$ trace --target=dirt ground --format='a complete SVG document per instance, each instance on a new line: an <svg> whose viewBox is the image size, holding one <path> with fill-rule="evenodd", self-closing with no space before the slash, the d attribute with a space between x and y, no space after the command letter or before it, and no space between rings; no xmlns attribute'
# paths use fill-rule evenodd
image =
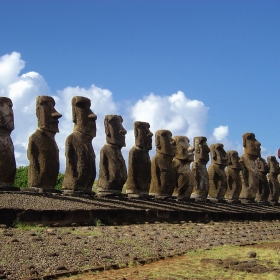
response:
<svg viewBox="0 0 280 280"><path fill-rule="evenodd" d="M280 271L279 266L280 258L279 254L280 248L280 242L275 242L269 243L266 242L255 245L239 246L224 246L209 250L198 250L197 253L193 251L184 255L166 259L143 265L138 264L127 268L118 269L79 275L68 278L63 278L60 280L93 280L97 279L104 280L146 280L150 279L165 280L196 279L256 279L254 280L280 279L279 273ZM219 254L217 257L217 250Z"/></svg>
<svg viewBox="0 0 280 280"><path fill-rule="evenodd" d="M133 270L125 276L116 276L121 270L111 271L107 273L113 273L113 278L101 278L101 273L95 278L87 279L204 279L202 278L176 278L172 276L168 278L143 278L141 272L145 271L145 267L138 268L135 264L142 263L146 260L156 260L199 251L209 252L224 245L234 245L245 246L255 244L259 242L280 240L280 221L263 221L259 222L249 221L239 221L197 223L178 221L173 223L134 224L130 225L112 226L62 227L35 227L18 224L16 228L1 225L0 232L0 279L39 279L43 277L49 280L51 275L60 274L70 275L79 272L91 271L97 268L103 270L112 267L121 267L130 266ZM152 267L168 267L169 261L171 267L170 271L172 275L172 258L151 264ZM184 264L187 255L179 258ZM205 265L213 265L210 260Z"/></svg>

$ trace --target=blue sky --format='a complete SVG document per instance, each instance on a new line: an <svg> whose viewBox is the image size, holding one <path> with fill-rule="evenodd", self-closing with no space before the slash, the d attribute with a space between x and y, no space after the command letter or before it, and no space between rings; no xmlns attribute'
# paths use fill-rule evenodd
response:
<svg viewBox="0 0 280 280"><path fill-rule="evenodd" d="M27 164L25 151L28 137L36 128L34 100L37 94L57 96L57 106L63 115L60 127L61 133L56 137L60 147L62 161L65 138L72 130L70 101L73 95L84 95L91 98L93 111L98 114L98 137L92 141L97 155L104 142L102 121L105 114L117 113L123 115L125 125L128 131L127 146L124 150L125 156L133 144L132 125L133 120L150 121L153 130L168 128L174 135L183 134L192 139L198 133L208 137L208 145L218 141L224 143L226 149L236 149L242 155L242 133L253 132L262 144L263 156L274 155L280 146L278 120L280 95L280 2L269 0L262 1L238 0L209 1L197 0L189 1L141 0L60 1L0 0L0 94L11 97L14 103L16 129L12 135L17 153L18 165Z"/></svg>

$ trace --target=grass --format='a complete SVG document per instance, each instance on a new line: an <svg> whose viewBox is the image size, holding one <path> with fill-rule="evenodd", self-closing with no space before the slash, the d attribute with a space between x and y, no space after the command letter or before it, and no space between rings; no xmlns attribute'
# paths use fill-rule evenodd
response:
<svg viewBox="0 0 280 280"><path fill-rule="evenodd" d="M78 229L74 230L76 231L71 231L71 234L81 236L81 235L88 236L101 236L102 234L101 232L94 230L87 230L87 231L80 229L82 230Z"/></svg>
<svg viewBox="0 0 280 280"><path fill-rule="evenodd" d="M39 226L35 225L31 225L23 223L18 220L15 220L13 223L13 227L14 227L20 230L28 231L32 230L37 232L40 233L44 230L44 227Z"/></svg>
<svg viewBox="0 0 280 280"><path fill-rule="evenodd" d="M183 279L203 279L212 280L216 279L225 280L274 280L279 279L279 271L275 272L257 273L234 270L230 267L226 268L216 263L215 260L221 260L225 261L229 259L233 259L239 262L248 258L247 254L249 250L257 253L256 263L263 266L273 268L279 268L280 258L280 242L268 242L250 246L232 246L226 245L213 248L210 250L201 250L191 251L182 256L159 261L144 265L137 265L131 261L128 268L116 270L111 270L100 273L91 273L83 275L79 275L79 280L106 279L125 279L126 277L130 279L172 279L176 280Z"/></svg>

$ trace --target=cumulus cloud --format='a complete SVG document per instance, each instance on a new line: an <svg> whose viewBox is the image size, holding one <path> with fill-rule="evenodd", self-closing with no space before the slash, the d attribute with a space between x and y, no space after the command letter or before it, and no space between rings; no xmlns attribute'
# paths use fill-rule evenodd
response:
<svg viewBox="0 0 280 280"><path fill-rule="evenodd" d="M20 59L20 54L16 52L12 52L9 56L9 54L3 55L0 59L0 91L1 95L5 95L6 94L5 89L6 87L12 83L13 83L19 79L18 75L25 65L24 61Z"/></svg>
<svg viewBox="0 0 280 280"><path fill-rule="evenodd" d="M97 116L97 120L96 124L97 130L97 136L93 140L93 145L96 155L96 161L98 166L99 158L99 152L105 142L105 137L103 121L106 114L119 114L118 109L114 101L112 96L112 92L107 89L102 89L94 85L93 85L88 89L77 87L68 87L62 90L59 90L56 98L56 109L64 116L60 119L59 130L60 128L60 133L56 135L56 140L59 146L62 171L65 167L65 158L64 154L65 148L65 138L73 131L72 115L71 100L73 96L83 96L89 98L91 101L91 106L92 110Z"/></svg>
<svg viewBox="0 0 280 280"><path fill-rule="evenodd" d="M85 96L92 100L92 110L97 116L97 137L92 140L96 155L97 169L99 161L99 152L105 141L105 136L103 122L105 114L119 114L123 115L125 127L128 131L126 139L127 146L122 150L126 161L128 157L128 152L134 143L134 138L132 126L133 121L139 120L149 122L153 133L160 129L167 129L171 131L173 135L185 135L189 137L191 141L196 136L206 136L209 140L209 145L217 141L222 141L226 143L225 147L232 148L240 143L232 144L227 138L229 131L228 126L220 126L215 128L212 135L207 135L206 130L209 109L202 101L189 99L181 90L168 96L162 96L152 93L139 99L136 103L130 104L129 109L121 110L117 105L110 90L100 88L94 85L88 88L78 87L67 87L54 93L51 92L45 79L38 73L34 72L30 72L20 75L21 70L24 69L25 63L21 58L19 53L14 52L0 57L0 92L1 96L7 96L12 99L14 105L15 125L15 129L12 134L12 138L14 143L17 165L28 165L26 153L29 136L37 129L37 119L35 113L35 104L36 96L41 95L48 95L53 97L56 102L56 108L63 116L60 120L59 126L60 132L56 135L56 139L60 152L61 171L64 172L65 166L65 158L64 153L65 139L73 131L71 100L73 96ZM150 155L154 155L154 148Z"/></svg>
<svg viewBox="0 0 280 280"><path fill-rule="evenodd" d="M133 105L130 111L130 116L133 121L139 120L149 122L151 126L151 130L154 132L160 129L167 129L171 131L173 135L186 135L190 138L200 135L205 135L206 131L205 128L207 120L207 115L209 108L204 105L204 103L198 100L189 100L181 90L169 96L158 96L152 93L144 98L137 101L135 105Z"/></svg>
<svg viewBox="0 0 280 280"><path fill-rule="evenodd" d="M40 95L48 95L53 97L56 102L56 108L63 116L60 120L59 128L61 132L56 135L56 139L60 152L61 171L63 172L65 168L64 146L66 137L71 133L73 128L72 117L71 100L73 96L79 95L87 97L92 100L92 109L98 115L97 128L98 132L97 137L92 141L97 155L97 163L99 160L99 151L105 142L105 138L103 124L104 114L118 114L117 106L113 100L112 94L109 90L99 88L93 85L88 89L77 87L68 87L59 91L54 95L50 90L44 78L39 73L33 72L29 72L19 76L20 70L24 68L25 63L21 58L19 53L13 53L0 58L0 69L8 69L9 75L1 75L4 71L0 72L0 86L1 96L7 96L13 101L13 105L15 124L15 129L11 134L15 148L15 154L17 166L28 165L26 152L28 144L28 139L31 134L34 133L37 127L37 119L35 113L35 105L36 97ZM4 83L6 78L11 83Z"/></svg>
<svg viewBox="0 0 280 280"><path fill-rule="evenodd" d="M217 141L220 141L225 139L228 135L229 131L228 126L220 126L216 128L215 128L213 132L213 134Z"/></svg>

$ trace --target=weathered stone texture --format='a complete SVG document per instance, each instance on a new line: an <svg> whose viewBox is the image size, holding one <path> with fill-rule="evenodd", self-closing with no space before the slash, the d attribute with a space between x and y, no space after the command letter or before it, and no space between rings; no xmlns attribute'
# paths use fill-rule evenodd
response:
<svg viewBox="0 0 280 280"><path fill-rule="evenodd" d="M173 138L176 144L175 152L175 156L173 159L173 167L175 170L176 179L175 183L175 187L172 195L181 198L190 198L196 183L195 184L195 179L193 174L190 168L190 164L194 161L194 147L190 145L188 137L184 136L176 136Z"/></svg>
<svg viewBox="0 0 280 280"><path fill-rule="evenodd" d="M269 193L269 189L267 177L267 173L269 172L269 167L265 160L261 157L258 157L256 161L257 169L258 167L259 182L259 186L256 193L256 201L260 202L264 202L268 200Z"/></svg>
<svg viewBox="0 0 280 280"><path fill-rule="evenodd" d="M168 130L156 130L155 140L156 152L155 156L151 159L151 181L149 193L151 195L167 197L172 195L174 189L176 177L175 179L175 171L172 164L172 160L175 154L175 146L174 148L175 143L172 137L172 133Z"/></svg>
<svg viewBox="0 0 280 280"><path fill-rule="evenodd" d="M104 121L105 130L106 136L106 144L102 148L100 152L100 165L98 182L97 186L99 194L117 194L121 193L123 186L127 179L127 171L124 158L121 152L121 148L125 146L125 137L126 133L127 133L122 124L123 120L121 116L117 115L106 115Z"/></svg>
<svg viewBox="0 0 280 280"><path fill-rule="evenodd" d="M227 190L227 180L224 168L227 166L227 159L228 161L227 153L225 152L223 144L219 143L217 143L210 145L211 161L211 163L208 169L209 181L209 196L214 199L223 200L226 192Z"/></svg>
<svg viewBox="0 0 280 280"><path fill-rule="evenodd" d="M268 200L272 202L278 202L280 193L280 183L278 179L280 179L280 177L279 172L280 174L279 164L275 156L269 156L267 157L267 161L269 168L268 179L269 189L270 193L269 194Z"/></svg>
<svg viewBox="0 0 280 280"><path fill-rule="evenodd" d="M227 191L225 195L226 198L230 200L236 201L240 198L239 197L242 187L241 178L240 174L241 168L240 161L239 163L240 158L237 151L233 150L229 150L227 153L228 157L228 165L225 171L227 179Z"/></svg>
<svg viewBox="0 0 280 280"><path fill-rule="evenodd" d="M12 106L14 106L10 98L4 97L0 97L0 188L6 188L13 187L15 176L16 170L16 166L14 152L14 148L12 140L10 136L11 133L14 129L14 118Z"/></svg>
<svg viewBox="0 0 280 280"><path fill-rule="evenodd" d="M244 133L242 137L243 139L244 154L240 158L240 162L242 169L241 173L242 175L242 190L240 194L240 199L244 199L250 201L255 200L256 196L259 186L259 178L258 169L255 161L260 155L260 142L256 140L254 133Z"/></svg>
<svg viewBox="0 0 280 280"><path fill-rule="evenodd" d="M56 133L59 132L58 127L59 119L62 115L55 110L55 102L53 98L49 96L38 96L36 99L36 115L38 119L38 130L30 136L28 145L27 156L30 162L28 173L28 183L29 187L42 188L40 189L50 190L55 188L57 178L59 171L59 151L54 138Z"/></svg>
<svg viewBox="0 0 280 280"><path fill-rule="evenodd" d="M128 176L126 184L126 193L131 194L148 195L151 179L151 163L150 159L149 152L152 148L152 139L153 133L149 130L150 126L149 123L137 121L134 124L134 128L135 144L132 148L129 153L128 168Z"/></svg>
<svg viewBox="0 0 280 280"><path fill-rule="evenodd" d="M205 200L206 200L209 192L209 178L207 170L206 165L209 160L209 154L210 150L207 144L207 138L203 136L194 137L195 156L195 160L192 165L192 171L196 181L196 185L194 189L193 194L194 198Z"/></svg>
<svg viewBox="0 0 280 280"><path fill-rule="evenodd" d="M96 175L95 155L92 144L92 140L96 135L96 120L97 118L90 108L92 102L88 98L80 96L75 96L72 100L72 113L74 125L74 132L67 137L65 145L66 169L62 186L64 190L71 190L77 192L91 192Z"/></svg>

